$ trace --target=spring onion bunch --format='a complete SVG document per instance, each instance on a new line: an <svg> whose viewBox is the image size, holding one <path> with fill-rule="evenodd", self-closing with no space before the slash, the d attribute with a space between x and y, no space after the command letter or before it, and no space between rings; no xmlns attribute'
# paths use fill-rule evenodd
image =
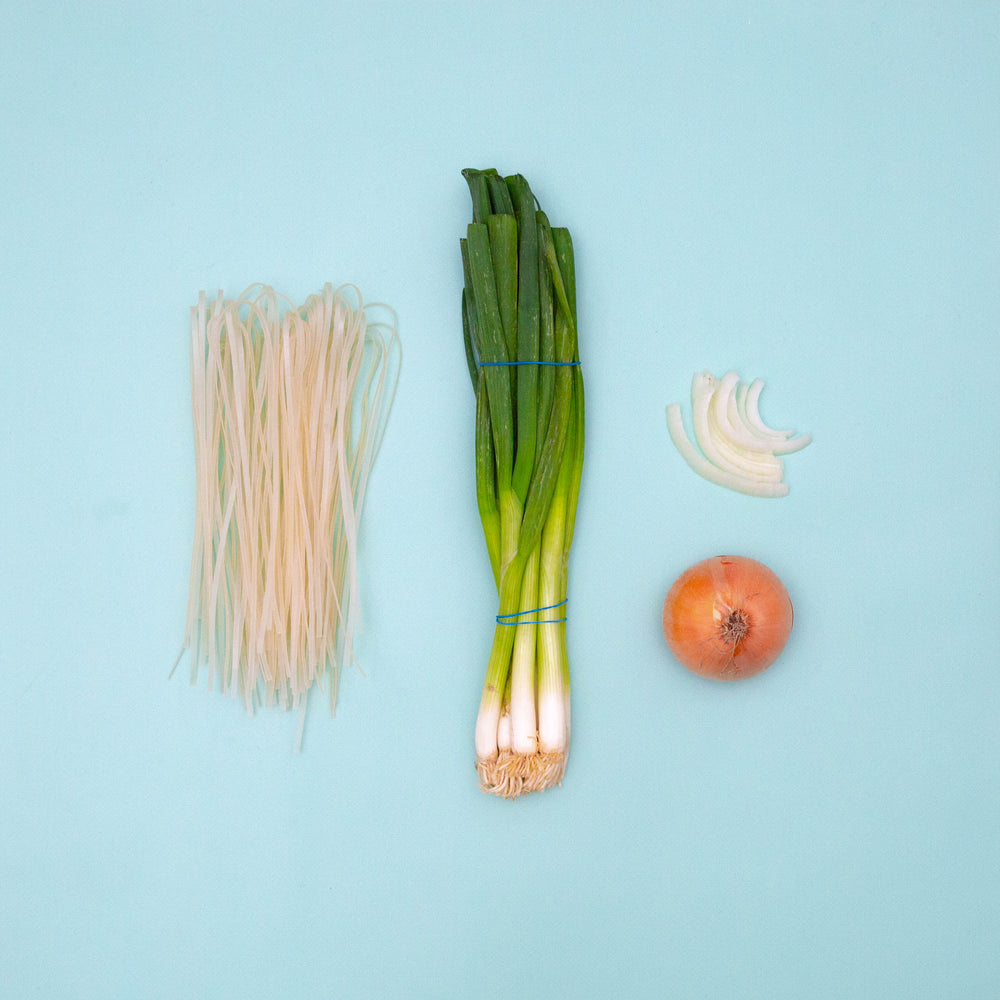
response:
<svg viewBox="0 0 1000 1000"><path fill-rule="evenodd" d="M478 774L483 791L511 798L560 783L566 766L570 727L570 687L566 635L568 558L573 535L584 453L584 390L578 350L573 246L568 229L551 227L523 175L502 177L494 170L463 170L472 196L473 219L461 244L464 279L462 314L467 363L476 400L475 440L477 501L499 604L475 733Z"/></svg>

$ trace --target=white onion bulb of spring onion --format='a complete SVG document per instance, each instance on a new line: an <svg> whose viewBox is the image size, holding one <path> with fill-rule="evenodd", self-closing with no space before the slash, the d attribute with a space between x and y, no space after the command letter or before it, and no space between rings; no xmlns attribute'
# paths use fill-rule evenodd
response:
<svg viewBox="0 0 1000 1000"><path fill-rule="evenodd" d="M672 403L667 408L667 426L672 441L689 466L704 479L738 492L759 497L782 497L789 493L781 457L802 449L812 441L809 433L796 436L793 431L772 429L764 423L759 411L759 400L764 384L759 378L748 384L742 382L734 371L720 379L705 371L694 376L691 389L693 442L684 427L680 404Z"/></svg>
<svg viewBox="0 0 1000 1000"><path fill-rule="evenodd" d="M191 682L207 666L208 684L240 700L248 712L271 702L299 710L298 745L301 741L307 697L314 687L326 688L332 713L342 666L354 662L353 645L361 621L358 593L358 531L369 475L385 429L399 370L399 344L394 313L383 305L364 305L356 287L327 285L298 309L267 286L253 285L236 300L201 297L191 312L191 375L197 485L194 537L184 649L191 649Z"/></svg>

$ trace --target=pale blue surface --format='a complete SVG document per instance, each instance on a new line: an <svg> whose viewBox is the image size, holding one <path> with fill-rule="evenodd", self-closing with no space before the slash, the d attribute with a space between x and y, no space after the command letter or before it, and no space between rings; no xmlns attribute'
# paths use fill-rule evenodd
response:
<svg viewBox="0 0 1000 1000"><path fill-rule="evenodd" d="M498 5L260 5L8 6L0 39L0 287L4 309L0 424L0 993L6 998L381 997L988 998L1000 989L1000 615L999 5L978 2L931 5ZM187 310L201 288L234 294L261 279L299 300L327 280L352 282L398 309L405 367L364 524L365 674L346 674L335 721L314 705L303 755L293 755L295 717L267 712L250 721L232 702L166 676L182 634L195 483L188 400ZM495 608L473 499L472 401L460 342L458 240L470 213L461 167L523 171L554 221L576 237L589 425L587 465L572 568L570 639L575 685L573 752L564 788L511 805L479 794L472 765L472 730ZM784 578L796 604L796 631L782 660L760 679L724 687L689 676L668 657L659 629L660 604L672 578L694 560L725 550L761 557ZM754 502L696 479L669 445L663 412L700 368L766 378L765 416L815 434L813 446L788 460L789 499Z"/></svg>

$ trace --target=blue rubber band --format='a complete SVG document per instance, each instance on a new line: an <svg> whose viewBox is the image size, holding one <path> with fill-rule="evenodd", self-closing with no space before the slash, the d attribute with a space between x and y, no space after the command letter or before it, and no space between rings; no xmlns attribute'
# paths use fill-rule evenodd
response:
<svg viewBox="0 0 1000 1000"><path fill-rule="evenodd" d="M533 614L554 609L567 603L568 598L555 604L547 606L530 609L524 611L500 615L495 616L498 625L534 625L550 623L561 623L567 621L566 617L555 619L537 619L528 621L512 620L505 619L518 619L524 615Z"/></svg>
<svg viewBox="0 0 1000 1000"><path fill-rule="evenodd" d="M555 361L532 361L508 361L486 362L480 362L480 367L495 366L513 366L528 365L532 364L536 365L557 366L580 366L582 361L569 361L565 362Z"/></svg>

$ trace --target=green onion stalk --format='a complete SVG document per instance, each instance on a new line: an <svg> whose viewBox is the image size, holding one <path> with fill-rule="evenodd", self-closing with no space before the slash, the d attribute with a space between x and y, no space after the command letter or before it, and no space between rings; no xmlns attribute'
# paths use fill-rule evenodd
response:
<svg viewBox="0 0 1000 1000"><path fill-rule="evenodd" d="M575 272L572 241L568 229L552 227L522 175L503 177L495 170L463 170L472 197L473 219L461 244L464 279L462 318L466 356L475 399L475 474L477 503L498 598L498 609L475 732L477 767L482 790L509 798L560 784L566 767L570 728L570 677L566 636L568 569L582 470L584 446L584 395L577 336Z"/></svg>

